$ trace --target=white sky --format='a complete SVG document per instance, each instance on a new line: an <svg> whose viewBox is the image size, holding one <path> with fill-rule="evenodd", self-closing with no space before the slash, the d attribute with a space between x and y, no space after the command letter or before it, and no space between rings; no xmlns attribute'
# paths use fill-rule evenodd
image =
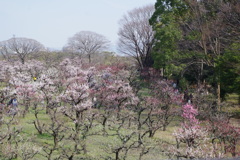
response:
<svg viewBox="0 0 240 160"><path fill-rule="evenodd" d="M118 22L127 12L135 8L142 7L151 4L155 4L156 0L0 0L0 41L3 41L12 38L14 34L17 37L24 37L34 39L40 42L46 47L54 49L62 49L63 46L67 44L68 38L73 36L76 33L82 31L92 31L104 36L112 42L112 49L116 44L118 37L117 33L119 28Z"/></svg>

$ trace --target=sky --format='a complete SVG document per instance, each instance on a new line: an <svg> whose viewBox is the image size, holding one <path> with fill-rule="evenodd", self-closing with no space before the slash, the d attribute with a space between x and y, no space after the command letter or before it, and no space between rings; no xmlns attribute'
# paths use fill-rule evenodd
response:
<svg viewBox="0 0 240 160"><path fill-rule="evenodd" d="M46 47L51 49L60 50L67 44L68 38L81 31L90 31L95 32L104 36L111 41L111 49L109 50L115 51L116 45L118 38L117 34L119 27L119 21L128 11L151 4L155 4L156 0L0 0L0 41L8 40L14 36L17 37L22 37L34 39L41 43Z"/></svg>

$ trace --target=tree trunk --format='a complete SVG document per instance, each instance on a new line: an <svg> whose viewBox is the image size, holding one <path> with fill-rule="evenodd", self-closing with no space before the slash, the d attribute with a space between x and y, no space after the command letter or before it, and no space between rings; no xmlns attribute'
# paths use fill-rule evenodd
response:
<svg viewBox="0 0 240 160"><path fill-rule="evenodd" d="M240 105L240 93L238 96L238 105Z"/></svg>
<svg viewBox="0 0 240 160"><path fill-rule="evenodd" d="M163 124L163 130L161 131L166 131L167 125L168 124Z"/></svg>
<svg viewBox="0 0 240 160"><path fill-rule="evenodd" d="M149 138L152 138L153 137L155 132L152 130L150 130L149 133Z"/></svg>
<svg viewBox="0 0 240 160"><path fill-rule="evenodd" d="M91 63L91 55L90 54L88 55L89 63Z"/></svg>
<svg viewBox="0 0 240 160"><path fill-rule="evenodd" d="M200 86L202 84L203 80L203 61L201 61L199 74L198 77L198 86Z"/></svg>
<svg viewBox="0 0 240 160"><path fill-rule="evenodd" d="M221 96L220 95L221 93L220 88L221 90L220 86L220 82L218 82L217 87L217 96L218 104L219 112L221 110L220 106L221 102Z"/></svg>
<svg viewBox="0 0 240 160"><path fill-rule="evenodd" d="M76 117L75 128L77 134L79 130L79 126L80 112L79 111L76 111Z"/></svg>
<svg viewBox="0 0 240 160"><path fill-rule="evenodd" d="M117 151L115 155L116 160L119 160L119 151Z"/></svg>

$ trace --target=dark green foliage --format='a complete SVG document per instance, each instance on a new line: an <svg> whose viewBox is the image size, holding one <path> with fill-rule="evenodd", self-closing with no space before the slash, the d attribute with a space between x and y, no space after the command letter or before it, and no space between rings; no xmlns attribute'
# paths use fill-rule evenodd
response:
<svg viewBox="0 0 240 160"><path fill-rule="evenodd" d="M217 70L219 70L221 79L220 81L222 85L222 90L221 95L223 99L227 93L238 93L236 94L240 95L240 44L233 44L231 48L227 49L224 55L219 58L217 62Z"/></svg>
<svg viewBox="0 0 240 160"><path fill-rule="evenodd" d="M176 70L175 65L171 65L172 60L178 58L177 42L181 37L181 32L179 28L178 24L173 21L174 15L171 13L164 15L162 18L163 21L155 25L156 32L155 37L157 40L154 46L153 51L154 64L155 68L163 68L165 71L165 75L169 75L169 72L175 71Z"/></svg>
<svg viewBox="0 0 240 160"><path fill-rule="evenodd" d="M195 83L199 84L206 82L214 87L216 92L223 98L229 93L235 93L239 94L239 43L240 32L239 27L240 23L239 19L240 13L240 5L239 1L233 0L206 0L202 1L192 0L157 0L155 7L155 12L150 20L150 23L153 27L155 31L155 44L153 50L154 67L163 71L165 76L177 79L185 78L191 84Z"/></svg>

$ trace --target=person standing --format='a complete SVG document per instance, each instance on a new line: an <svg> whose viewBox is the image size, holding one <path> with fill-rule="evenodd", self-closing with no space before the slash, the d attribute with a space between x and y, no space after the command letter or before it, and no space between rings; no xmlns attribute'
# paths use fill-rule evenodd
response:
<svg viewBox="0 0 240 160"><path fill-rule="evenodd" d="M177 85L174 81L173 86L173 88L176 89Z"/></svg>
<svg viewBox="0 0 240 160"><path fill-rule="evenodd" d="M2 103L0 103L0 126L1 126L3 119L4 108L4 104Z"/></svg>
<svg viewBox="0 0 240 160"><path fill-rule="evenodd" d="M18 105L17 96L15 93L12 99L11 97L11 99L8 103L8 106L10 106L9 111L10 114L15 115L16 115L18 110Z"/></svg>
<svg viewBox="0 0 240 160"><path fill-rule="evenodd" d="M184 91L184 95L183 99L184 103L187 103L189 99L188 92L188 90L186 90Z"/></svg>
<svg viewBox="0 0 240 160"><path fill-rule="evenodd" d="M192 93L191 93L188 98L188 103L191 104L192 104L193 97Z"/></svg>

